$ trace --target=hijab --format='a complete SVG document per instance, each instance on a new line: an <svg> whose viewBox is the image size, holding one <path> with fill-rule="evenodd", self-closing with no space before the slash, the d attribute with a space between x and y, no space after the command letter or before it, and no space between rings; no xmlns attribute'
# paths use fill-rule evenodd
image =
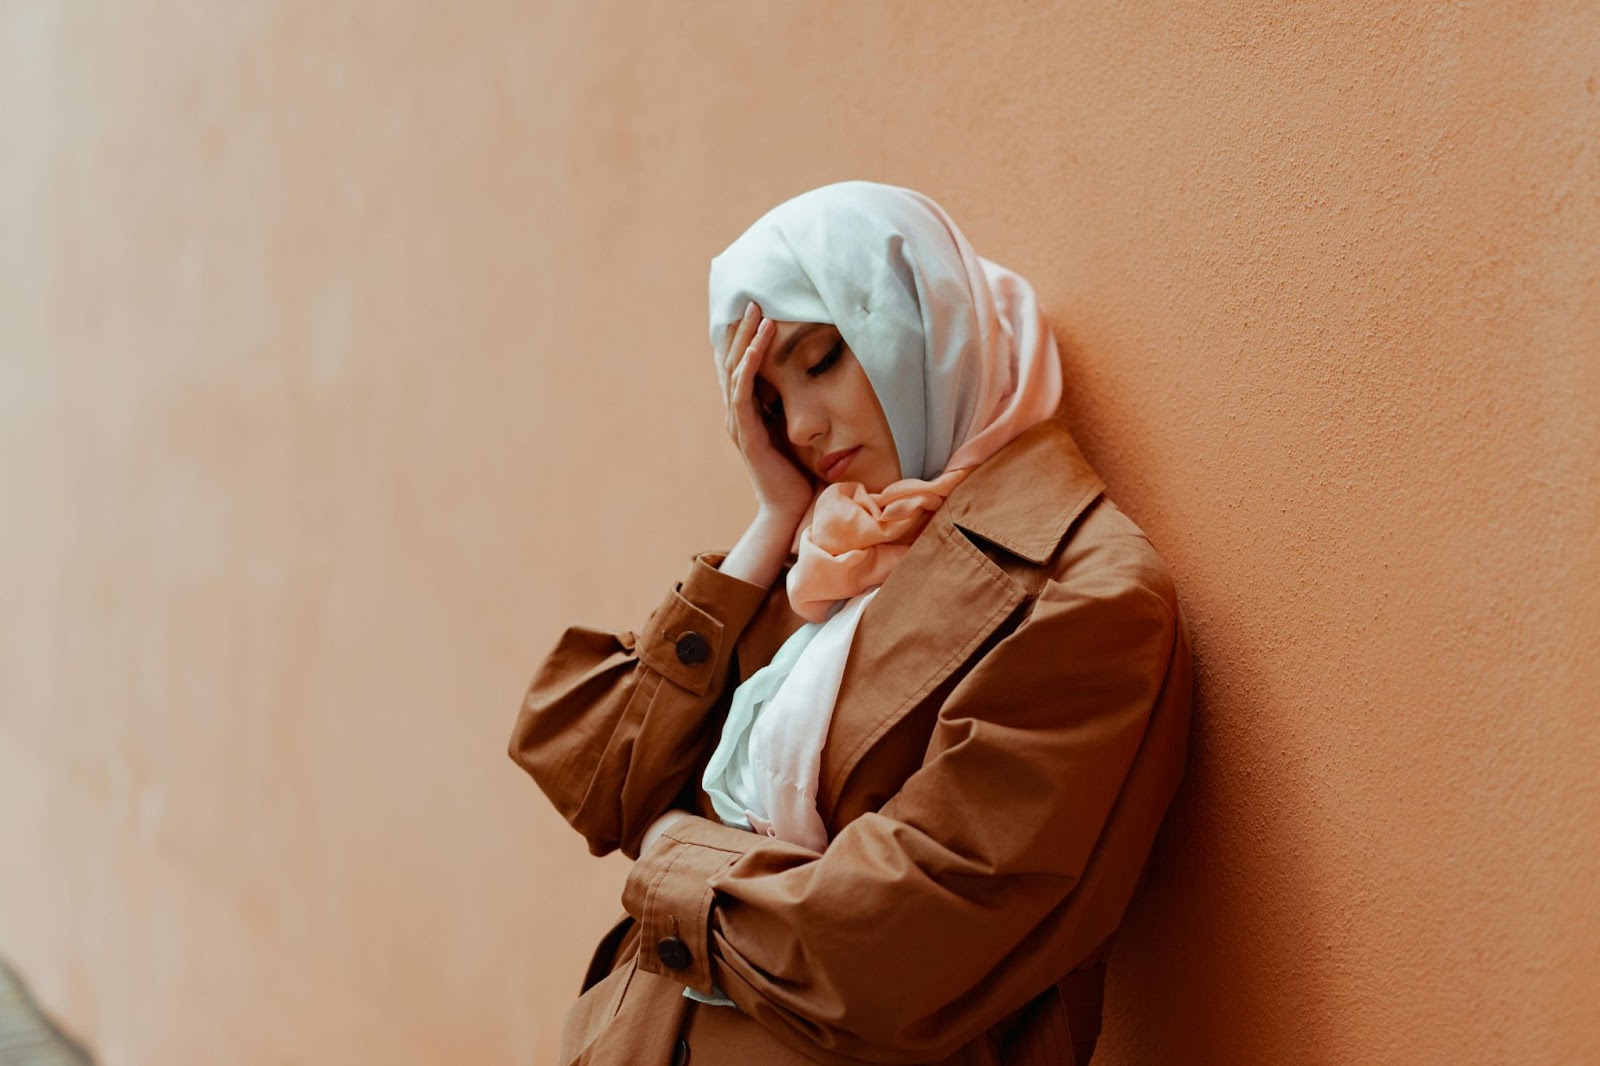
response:
<svg viewBox="0 0 1600 1066"><path fill-rule="evenodd" d="M944 501L972 470L1027 428L1054 415L1063 389L1056 342L1032 286L1018 274L976 254L954 221L933 199L910 188L854 179L809 190L772 208L710 262L710 335L714 350L753 299L767 319L833 323L860 363L884 412L898 453L901 478L876 493L851 480L829 483L817 493L797 529L786 586L790 607L806 620L764 665L738 686L702 783L721 821L824 851L829 838L815 804L821 754L852 641L867 605Z"/></svg>

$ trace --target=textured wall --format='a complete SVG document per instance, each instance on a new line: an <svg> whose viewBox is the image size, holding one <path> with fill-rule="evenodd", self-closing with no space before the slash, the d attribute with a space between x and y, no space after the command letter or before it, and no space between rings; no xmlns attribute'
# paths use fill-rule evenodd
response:
<svg viewBox="0 0 1600 1066"><path fill-rule="evenodd" d="M727 443L703 334L706 261L768 206L822 182L861 176L919 187L944 203L982 252L1032 277L1059 327L1078 436L1122 503L1174 564L1198 641L1203 683L1190 776L1129 917L1107 995L1106 1064L1598 1061L1600 806L1595 640L1600 433L1600 14L1591 3L1372 3L733 5L323 3L0 6L0 948L107 1064L547 1062L590 945L619 909L625 858L594 860L503 753L523 685L562 625L642 620L697 550L733 544L752 511L742 466Z"/></svg>

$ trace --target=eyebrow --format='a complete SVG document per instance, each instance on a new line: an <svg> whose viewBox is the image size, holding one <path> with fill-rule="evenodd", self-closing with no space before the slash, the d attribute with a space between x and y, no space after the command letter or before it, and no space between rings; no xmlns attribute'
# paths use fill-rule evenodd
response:
<svg viewBox="0 0 1600 1066"><path fill-rule="evenodd" d="M775 353L774 364L780 367L792 353L794 348L809 335L827 325L826 323L814 323L804 324L792 334Z"/></svg>

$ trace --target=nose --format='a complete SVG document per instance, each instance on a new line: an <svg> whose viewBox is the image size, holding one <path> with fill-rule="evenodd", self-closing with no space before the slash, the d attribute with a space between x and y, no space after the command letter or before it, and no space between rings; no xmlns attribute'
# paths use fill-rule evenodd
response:
<svg viewBox="0 0 1600 1066"><path fill-rule="evenodd" d="M797 448L809 447L827 427L827 422L821 411L812 405L800 405L787 410L787 430L791 444Z"/></svg>

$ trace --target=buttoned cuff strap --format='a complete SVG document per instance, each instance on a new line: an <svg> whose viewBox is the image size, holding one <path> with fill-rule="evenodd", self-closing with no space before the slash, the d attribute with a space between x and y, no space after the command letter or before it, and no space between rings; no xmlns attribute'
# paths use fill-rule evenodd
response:
<svg viewBox="0 0 1600 1066"><path fill-rule="evenodd" d="M709 949L709 938L713 893L708 879L765 839L751 832L695 815L674 821L632 867L624 885L622 900L625 909L640 922L639 969L670 977L702 993L711 994L714 982Z"/></svg>
<svg viewBox="0 0 1600 1066"><path fill-rule="evenodd" d="M726 557L726 552L704 552L694 555L689 575L674 588L649 619L647 631L639 635L637 654L642 661L674 683L700 696L705 696L716 679L725 675L731 650L727 645L744 630L765 600L769 589L722 572L719 567Z"/></svg>

